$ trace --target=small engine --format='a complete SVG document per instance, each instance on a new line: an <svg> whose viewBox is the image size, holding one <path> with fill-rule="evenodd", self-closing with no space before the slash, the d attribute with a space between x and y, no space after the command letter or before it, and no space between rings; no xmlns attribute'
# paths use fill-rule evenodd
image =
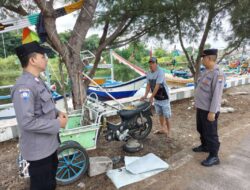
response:
<svg viewBox="0 0 250 190"><path fill-rule="evenodd" d="M111 124L110 125L109 123L108 128L105 135L105 139L108 141L115 141L113 140L120 141L124 141L128 140L129 136L128 131L129 133L129 129L124 130L124 127L121 125L115 126Z"/></svg>

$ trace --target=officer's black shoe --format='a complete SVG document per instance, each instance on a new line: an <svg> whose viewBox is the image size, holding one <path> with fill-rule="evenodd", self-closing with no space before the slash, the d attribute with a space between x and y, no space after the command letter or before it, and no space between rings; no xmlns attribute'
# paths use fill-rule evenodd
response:
<svg viewBox="0 0 250 190"><path fill-rule="evenodd" d="M208 156L208 158L207 159L202 161L201 164L202 165L208 167L215 165L216 165L220 164L220 160L219 160L218 156Z"/></svg>
<svg viewBox="0 0 250 190"><path fill-rule="evenodd" d="M207 148L202 146L202 145L199 146L192 149L194 152L208 152L208 149Z"/></svg>

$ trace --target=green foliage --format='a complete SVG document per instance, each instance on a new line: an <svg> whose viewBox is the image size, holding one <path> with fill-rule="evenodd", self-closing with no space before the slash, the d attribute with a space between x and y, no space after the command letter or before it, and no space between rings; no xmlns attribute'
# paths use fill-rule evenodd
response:
<svg viewBox="0 0 250 190"><path fill-rule="evenodd" d="M98 48L99 44L99 42L100 38L99 38L98 34L94 34L85 39L83 46L82 45L82 50L88 50L92 52L93 52ZM63 43L67 43L69 40L72 33L72 30L68 30L68 31L63 32L59 34L59 36L60 38Z"/></svg>
<svg viewBox="0 0 250 190"><path fill-rule="evenodd" d="M139 65L139 66L143 64L141 63L145 61L143 60L142 59L142 58L149 55L149 51L150 50L146 49L146 45L142 42L141 42L135 41L137 42L130 43L128 47L120 50L116 50L117 53L125 59L128 60L134 64Z"/></svg>
<svg viewBox="0 0 250 190"><path fill-rule="evenodd" d="M66 92L70 92L71 90L70 82L68 77L67 70L64 64L63 65L63 70L64 84L62 84L61 75L59 69L59 59L58 57L54 57L56 58L49 59L47 69L50 75L50 84L56 84L57 90L58 93L63 94L62 89L60 85L64 85L65 86L65 90Z"/></svg>
<svg viewBox="0 0 250 190"><path fill-rule="evenodd" d="M96 72L95 77L98 78L109 78L110 80L111 76L111 70L109 69L97 69Z"/></svg>
<svg viewBox="0 0 250 190"><path fill-rule="evenodd" d="M191 55L193 51L193 47L189 46L186 48L186 51L189 52L187 53Z"/></svg>
<svg viewBox="0 0 250 190"><path fill-rule="evenodd" d="M115 64L114 65L114 77L116 81L123 81L123 82L131 80L135 78L139 77L139 73L138 75L135 71L132 70L128 67L122 64L117 64L119 63Z"/></svg>
<svg viewBox="0 0 250 190"><path fill-rule="evenodd" d="M15 55L11 55L13 56L10 56L6 58L0 58L0 68L1 68L0 70L1 72L10 70L14 71L16 70L20 70L21 66L19 61L17 57Z"/></svg>
<svg viewBox="0 0 250 190"><path fill-rule="evenodd" d="M1 58L0 59L0 86L11 85L13 85L18 77L21 75L22 71L21 66L17 60L17 57L15 56L10 56L5 59ZM10 89L0 89L0 95L9 95L10 93ZM12 102L8 99L9 100L2 100L1 99L0 104L4 103L8 103Z"/></svg>
<svg viewBox="0 0 250 190"><path fill-rule="evenodd" d="M59 37L62 42L64 43L68 42L69 39L72 33L72 32L73 31L69 30L61 33L59 33Z"/></svg>
<svg viewBox="0 0 250 190"><path fill-rule="evenodd" d="M154 55L157 57L162 57L167 56L167 55L165 50L161 48L157 48L156 50L155 48Z"/></svg>
<svg viewBox="0 0 250 190"><path fill-rule="evenodd" d="M20 75L22 70L21 67L21 66L16 56L10 56L5 59L1 58L0 59L0 86L3 85L10 85L15 83L16 78Z"/></svg>
<svg viewBox="0 0 250 190"><path fill-rule="evenodd" d="M1 34L0 41L0 57L5 57L4 50L5 47L6 57L11 55L15 54L15 49L16 47L21 45L22 43L22 37L21 33L13 32L9 32Z"/></svg>
<svg viewBox="0 0 250 190"><path fill-rule="evenodd" d="M209 44L205 44L204 49L208 49L211 48L211 44L207 43Z"/></svg>
<svg viewBox="0 0 250 190"><path fill-rule="evenodd" d="M92 52L94 52L98 47L100 38L99 37L97 34L93 34L95 35L92 35L87 38L86 39L83 45L82 49L84 50L88 50Z"/></svg>
<svg viewBox="0 0 250 190"><path fill-rule="evenodd" d="M249 14L250 1L248 0L239 0L241 1L237 1L237 3L233 8L231 14L231 21L233 30L235 35L234 37L237 38L246 38L248 41L249 43L250 35L250 12Z"/></svg>
<svg viewBox="0 0 250 190"><path fill-rule="evenodd" d="M125 59L128 60L132 54L133 50L131 49L126 48L128 49L117 50L117 53Z"/></svg>

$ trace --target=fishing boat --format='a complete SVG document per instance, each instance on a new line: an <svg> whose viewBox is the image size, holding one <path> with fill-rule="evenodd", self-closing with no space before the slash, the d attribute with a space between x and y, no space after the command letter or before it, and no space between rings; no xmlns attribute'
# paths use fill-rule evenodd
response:
<svg viewBox="0 0 250 190"><path fill-rule="evenodd" d="M108 100L112 99L111 98L105 91L106 91L116 99L124 98L133 96L146 82L146 76L142 76L135 79L129 81L116 84L102 86L102 90L100 87L96 86L89 86L87 93L88 95L92 93L95 93L98 97L98 99L103 101Z"/></svg>
<svg viewBox="0 0 250 190"><path fill-rule="evenodd" d="M187 73L183 71L175 71L175 73L172 73L171 70L163 69L165 68L160 67L165 73L165 75L167 83L171 83L180 86L188 86L193 85L194 80L192 79L194 78L188 78ZM144 76L146 75L146 73L143 69L138 66L133 64L126 60L122 57L113 51L111 53L113 57L119 61L119 62L124 64L125 65L126 65L139 74L139 75ZM180 76L184 76L186 78L184 78Z"/></svg>
<svg viewBox="0 0 250 190"><path fill-rule="evenodd" d="M194 82L193 78L185 78L174 76L171 74L169 74L165 73L165 75L167 83L171 83L180 85L181 86L185 86L189 84Z"/></svg>

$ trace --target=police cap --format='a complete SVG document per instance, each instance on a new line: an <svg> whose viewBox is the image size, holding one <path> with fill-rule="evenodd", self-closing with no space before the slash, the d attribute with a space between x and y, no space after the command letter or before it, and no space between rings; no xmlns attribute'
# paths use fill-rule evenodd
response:
<svg viewBox="0 0 250 190"><path fill-rule="evenodd" d="M42 47L37 41L32 41L34 42L27 43L20 46L15 49L16 53L16 54L18 57L22 65L22 67L26 67L27 65L28 60L26 59L28 59L28 55L30 55L32 53L38 53L43 54L52 52L51 51L50 49Z"/></svg>
<svg viewBox="0 0 250 190"><path fill-rule="evenodd" d="M201 56L202 57L212 55L217 55L218 51L218 49L208 49L204 50Z"/></svg>
<svg viewBox="0 0 250 190"><path fill-rule="evenodd" d="M34 42L27 43L20 46L15 49L16 53L16 54L21 61L23 58L28 56L29 54L34 53L39 53L44 54L49 52L49 49L47 49L39 45L40 44L36 41L32 41Z"/></svg>

